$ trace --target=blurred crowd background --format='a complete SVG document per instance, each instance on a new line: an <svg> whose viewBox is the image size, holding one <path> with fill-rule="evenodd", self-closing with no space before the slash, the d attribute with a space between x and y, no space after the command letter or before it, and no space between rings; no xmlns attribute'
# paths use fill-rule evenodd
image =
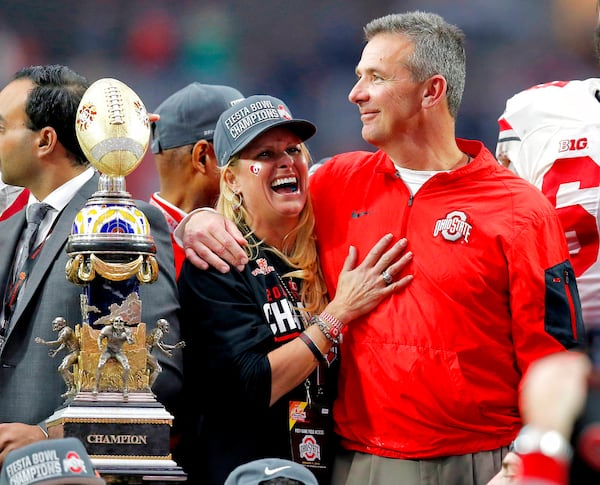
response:
<svg viewBox="0 0 600 485"><path fill-rule="evenodd" d="M362 141L360 134L361 125L356 107L348 102L347 95L355 80L354 70L363 46L363 25L371 19L389 13L418 9L436 12L462 28L467 36L467 83L457 126L458 137L480 139L494 152L497 133L497 119L502 112L507 98L530 85L552 80L579 79L600 75L592 45L593 31L597 18L595 0L219 0L0 0L0 82L4 85L16 70L26 65L56 63L69 65L92 81L105 77L116 78L131 86L151 112L168 95L192 81L232 85L247 95L267 93L284 99L296 117L305 117L316 123L319 129L309 146L315 161L341 151L371 148ZM134 197L145 199L159 186L151 154L149 150L140 167L127 178L127 187Z"/></svg>

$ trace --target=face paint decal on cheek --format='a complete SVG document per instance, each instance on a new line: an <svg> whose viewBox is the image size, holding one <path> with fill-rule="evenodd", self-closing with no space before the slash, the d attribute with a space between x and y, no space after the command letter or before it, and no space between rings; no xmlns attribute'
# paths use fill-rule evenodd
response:
<svg viewBox="0 0 600 485"><path fill-rule="evenodd" d="M258 162L251 164L249 167L250 172L255 175L259 175L260 172L262 168L262 164L259 162Z"/></svg>

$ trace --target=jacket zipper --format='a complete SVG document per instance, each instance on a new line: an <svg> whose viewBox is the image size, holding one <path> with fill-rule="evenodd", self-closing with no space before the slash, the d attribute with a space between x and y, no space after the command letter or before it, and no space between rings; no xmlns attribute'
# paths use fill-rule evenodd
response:
<svg viewBox="0 0 600 485"><path fill-rule="evenodd" d="M565 286L566 294L569 304L571 322L572 332L576 341L578 336L577 333L577 322L573 300L572 294L570 290L569 281L569 275L567 270L563 270Z"/></svg>

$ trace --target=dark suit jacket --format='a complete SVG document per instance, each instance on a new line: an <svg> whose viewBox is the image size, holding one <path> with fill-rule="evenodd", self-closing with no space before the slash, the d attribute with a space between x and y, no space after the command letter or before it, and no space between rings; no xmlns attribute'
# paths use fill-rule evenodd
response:
<svg viewBox="0 0 600 485"><path fill-rule="evenodd" d="M40 423L52 414L62 403L61 395L67 389L57 369L65 354L61 352L54 360L47 355L50 347L33 342L35 337L54 341L58 335L52 329L52 319L62 315L71 327L81 322L80 299L82 288L66 280L65 269L68 258L65 247L75 216L94 192L98 190L98 173L78 191L59 216L38 257L14 313L5 345L0 354L0 422ZM157 249L157 258L160 270L158 280L151 284L140 284L140 296L142 303L142 321L146 322L148 330L154 328L158 318L166 318L170 323L169 343L180 341L179 306L175 277L174 260L169 230L164 217L159 210L142 201L136 201L136 205L147 216ZM158 355L163 371L152 389L159 400L173 413L182 383L181 352L175 351L172 359ZM25 222L25 210L0 223L0 300L4 294L16 246Z"/></svg>

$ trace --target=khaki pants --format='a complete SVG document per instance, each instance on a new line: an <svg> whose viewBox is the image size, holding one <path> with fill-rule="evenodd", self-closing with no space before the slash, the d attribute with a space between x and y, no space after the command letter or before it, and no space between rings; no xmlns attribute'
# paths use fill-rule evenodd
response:
<svg viewBox="0 0 600 485"><path fill-rule="evenodd" d="M331 485L484 485L501 469L503 457L508 453L508 447L503 447L496 450L458 456L419 460L408 460L388 458L363 453L344 450L339 450L335 460Z"/></svg>

